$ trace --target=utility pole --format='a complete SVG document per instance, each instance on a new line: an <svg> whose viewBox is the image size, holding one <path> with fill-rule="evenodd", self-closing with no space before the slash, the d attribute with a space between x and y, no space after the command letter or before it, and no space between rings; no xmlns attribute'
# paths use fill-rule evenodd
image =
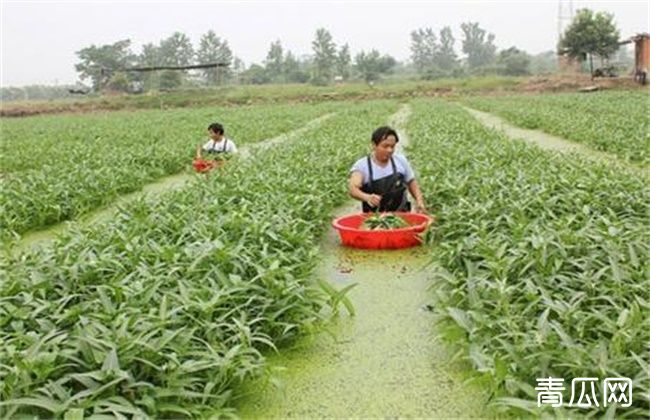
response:
<svg viewBox="0 0 650 420"><path fill-rule="evenodd" d="M574 61L560 51L559 47L564 33L573 20L574 13L572 0L559 0L558 3L557 31L557 40L556 47L558 50L557 64L559 72L568 72L572 73L576 72Z"/></svg>
<svg viewBox="0 0 650 420"><path fill-rule="evenodd" d="M570 25L573 20L574 14L573 4L572 0L558 0L558 17L557 24L558 36L557 41L558 45L566 28Z"/></svg>

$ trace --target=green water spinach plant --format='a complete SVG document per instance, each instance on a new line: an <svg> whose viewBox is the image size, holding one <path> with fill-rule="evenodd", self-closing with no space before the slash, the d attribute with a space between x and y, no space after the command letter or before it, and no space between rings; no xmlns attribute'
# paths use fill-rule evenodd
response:
<svg viewBox="0 0 650 420"><path fill-rule="evenodd" d="M239 146L261 141L297 128L335 108L332 104L292 106L288 105L194 109L190 110L119 112L99 115L43 116L3 121L3 142L6 146L1 157L3 172L3 187L0 193L0 230L5 240L15 234L72 219L114 201L120 195L137 190L146 184L164 176L180 172L189 168L197 144L205 139L207 125L217 119L225 125L228 137L234 138Z"/></svg>
<svg viewBox="0 0 650 420"><path fill-rule="evenodd" d="M438 219L431 259L435 311L440 315L448 337L462 344L463 354L477 370L492 378L494 403L521 415L544 414L537 407L536 378L563 378L570 393L572 378L629 377L634 383L633 407L567 408L563 415L613 415L634 418L644 417L649 410L648 385L650 291L648 230L650 209L650 183L636 172L604 167L575 155L562 155L544 151L519 141L513 141L485 128L459 107L438 101L417 101L408 127L412 145L410 156Z"/></svg>
<svg viewBox="0 0 650 420"><path fill-rule="evenodd" d="M517 95L498 97L475 97L464 99L463 103L484 111L494 113L517 125L527 128L541 130L576 142L583 143L597 150L607 152L629 161L646 165L650 163L650 115L647 92L639 91L609 91L591 94L575 93L533 95Z"/></svg>
<svg viewBox="0 0 650 420"><path fill-rule="evenodd" d="M325 306L342 301L340 293L324 290L312 272L318 260L318 240L331 219L333 207L347 200L344 180L352 163L367 147L369 133L397 109L392 101L352 106L296 140L265 151L185 188L148 199L140 199L122 208L116 218L98 226L70 232L43 250L2 258L0 288L0 416L36 415L49 417L90 415L177 417L234 415L231 404L236 385L264 371L263 351L278 348L286 340L311 329L323 319Z"/></svg>

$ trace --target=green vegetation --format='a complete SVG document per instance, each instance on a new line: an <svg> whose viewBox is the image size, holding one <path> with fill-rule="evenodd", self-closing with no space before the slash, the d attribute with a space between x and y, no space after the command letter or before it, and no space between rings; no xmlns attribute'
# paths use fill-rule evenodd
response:
<svg viewBox="0 0 650 420"><path fill-rule="evenodd" d="M285 105L232 108L208 108L188 110L164 111L57 117L36 117L3 122L3 141L5 146L1 165L5 172L0 199L0 228L5 236L71 219L115 200L119 195L137 190L147 183L166 175L177 173L189 167L197 144L205 142L207 125L217 120L226 126L226 135L240 145L261 141L296 128L327 112L332 106L324 105L297 107Z"/></svg>
<svg viewBox="0 0 650 420"><path fill-rule="evenodd" d="M537 413L536 377L564 378L570 392L570 379L584 377L628 377L634 380L634 406L615 412L616 416L639 418L645 416L650 408L648 358L650 298L648 226L650 210L649 179L636 173L597 164L575 155L564 156L549 153L486 129L458 106L437 102L416 102L408 129L412 145L410 156L420 175L420 183L438 218L431 267L437 268L436 283L431 287L437 299L433 306L446 322L448 337L463 347L465 355L477 370L492 377L496 402L511 409ZM576 409L571 415L614 413L602 406L594 411Z"/></svg>
<svg viewBox="0 0 650 420"><path fill-rule="evenodd" d="M0 108L0 116L13 116L30 115L34 113L57 113L69 111L115 110L128 109L158 109L209 106L242 105L269 103L274 104L294 101L303 102L318 102L336 100L358 99L363 100L370 99L420 96L454 92L463 93L502 90L516 90L518 86L525 84L528 79L512 77L495 77L448 78L431 81L385 81L372 86L366 83L348 83L332 86L317 86L301 84L255 85L226 86L200 89L187 89L169 92L153 92L137 95L91 96L82 100L39 101L25 102L6 102Z"/></svg>
<svg viewBox="0 0 650 420"><path fill-rule="evenodd" d="M629 161L645 164L650 163L650 115L647 91L613 91L587 94L578 93L531 96L478 97L466 98L463 102L471 107L496 114L521 127L541 130L567 139L585 144L598 150L614 154Z"/></svg>
<svg viewBox="0 0 650 420"><path fill-rule="evenodd" d="M365 219L362 225L363 228L367 230L386 230L404 228L410 225L402 218L393 214L387 213L389 214L375 214Z"/></svg>
<svg viewBox="0 0 650 420"><path fill-rule="evenodd" d="M338 102L315 105L279 105L34 118L4 121L2 138L9 142L3 153L2 230L10 234L79 215L155 178L187 168L209 121L219 120L238 145L257 142L298 127L319 116L334 111L335 115L287 142L262 150L250 149L251 159L236 158L208 177L198 176L182 189L135 201L120 208L115 218L91 227L72 230L49 246L23 253L4 253L0 269L0 416L78 417L96 415L171 417L197 417L233 415L232 403L240 384L264 372L263 354L321 323L341 303L351 312L344 294L314 276L321 236L330 224L333 209L348 199L345 180L351 163L368 149L369 134L397 109L396 101ZM421 99L413 101L408 128L410 157L437 225L427 235L434 243L425 276L432 278L433 309L441 321L441 331L492 387L493 402L510 415L538 415L643 417L649 410L650 254L650 176L638 170L544 151L485 128L456 104ZM640 92L607 92L589 95L561 95L464 99L471 106L497 113L518 124L540 129L646 164L649 158L647 98ZM626 409L603 408L547 412L537 408L536 378L564 378L566 387L574 377L630 377L634 382L634 405ZM369 229L398 227L403 221L393 215L374 216L365 223Z"/></svg>
<svg viewBox="0 0 650 420"><path fill-rule="evenodd" d="M243 160L182 190L170 192L153 201L139 201L127 206L114 221L66 236L45 250L8 258L3 263L0 290L0 416L13 417L23 413L50 417L69 415L146 415L158 417L229 415L233 386L261 372L264 360L259 351L276 346L323 319L321 310L332 299L311 277L316 262L319 237L331 220L331 210L348 198L342 182L352 161L367 148L368 133L396 110L396 103L383 102L352 106L295 141L265 151L254 159Z"/></svg>

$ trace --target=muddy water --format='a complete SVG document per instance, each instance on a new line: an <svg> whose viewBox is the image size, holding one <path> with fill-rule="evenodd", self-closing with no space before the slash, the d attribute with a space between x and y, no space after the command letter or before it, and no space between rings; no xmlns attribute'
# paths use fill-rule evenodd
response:
<svg viewBox="0 0 650 420"><path fill-rule="evenodd" d="M87 214L73 221L66 221L44 229L25 233L17 243L14 249L17 253L35 247L45 246L52 241L60 234L70 229L74 226L88 226L109 220L115 213L118 208L138 198L148 195L156 195L166 191L182 188L192 181L201 179L204 175L198 175L194 173L181 173L166 177L145 186L140 190L119 197L116 201L105 207ZM250 158L258 150L288 141L317 126L334 115L330 113L310 121L302 127L261 142L243 146L240 150L240 159Z"/></svg>
<svg viewBox="0 0 650 420"><path fill-rule="evenodd" d="M326 326L325 331L300 340L290 348L270 357L269 362L273 385L268 384L267 378L245 388L246 396L238 402L239 415L245 418L280 417L485 417L486 392L476 385L465 384L469 367L451 362L450 350L439 341L432 313L425 306L430 303L430 270L423 268L428 261L428 250L422 247L387 251L366 251L341 247L336 231L330 228L321 246L322 260L315 275L339 289L357 283L347 295L355 307L356 316L349 316L345 311ZM390 121L396 126L403 126L411 110L404 106ZM336 216L358 212L360 204L350 202L336 211ZM400 145L405 146L408 140L404 133L400 133Z"/></svg>

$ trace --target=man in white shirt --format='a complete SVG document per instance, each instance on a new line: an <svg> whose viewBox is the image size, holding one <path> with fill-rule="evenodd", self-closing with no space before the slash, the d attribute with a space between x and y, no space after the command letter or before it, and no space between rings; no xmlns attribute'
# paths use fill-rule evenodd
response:
<svg viewBox="0 0 650 420"><path fill-rule="evenodd" d="M224 135L224 128L222 124L217 123L213 123L208 126L208 132L210 140L203 145L204 146L199 145L196 150L196 159L202 159L202 151L212 154L231 153L237 153L237 149L235 144L231 139L227 139Z"/></svg>

